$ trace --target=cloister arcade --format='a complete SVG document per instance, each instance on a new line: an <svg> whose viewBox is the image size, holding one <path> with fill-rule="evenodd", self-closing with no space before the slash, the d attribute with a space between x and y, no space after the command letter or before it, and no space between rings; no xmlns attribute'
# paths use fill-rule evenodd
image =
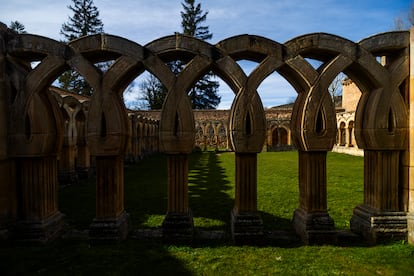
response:
<svg viewBox="0 0 414 276"><path fill-rule="evenodd" d="M364 201L354 208L350 229L374 244L393 237L413 241L414 213L412 165L413 119L410 77L410 33L405 31L379 34L356 43L331 34L317 33L299 36L282 44L263 37L251 35L241 35L226 39L214 45L178 34L161 38L143 46L123 38L106 34L87 36L66 44L44 37L28 34L19 35L0 25L0 122L2 131L0 137L0 227L10 232L13 237L24 240L47 241L60 236L63 225L63 216L58 209L57 196L58 171L72 172L73 164L58 164L58 153L67 154L75 142L72 136L65 137L65 117L84 116L86 112L62 98L61 104L47 91L54 80L66 70L73 69L83 76L94 90L87 109L85 139L96 166L96 215L88 232L93 241L124 239L128 232L128 214L124 207L123 164L128 151L135 152L139 143L149 143L151 147L155 137L160 151L168 156L168 203L163 224L163 239L190 240L193 234L193 222L188 197L188 162L197 134L194 114L186 93L200 77L211 70L225 81L235 94L228 120L227 133L232 148L235 152L235 198L231 218L232 237L237 242L260 239L263 235L263 224L257 209L257 154L263 149L267 130L264 107L256 90L262 81L274 71L285 77L298 93L293 109L290 125L291 141L299 152L299 205L294 213L292 223L297 233L306 244L335 242L337 232L327 209L326 155L334 146L338 132L334 106L327 91L330 83L342 71L358 85L362 93L354 119L355 143L364 150ZM159 119L159 123L140 125L138 116L128 115L122 100L122 93L129 83L147 69L169 89ZM176 59L186 61L186 68L176 76L165 63ZM243 59L254 61L259 65L247 76L236 62ZM135 133L147 132L148 141L130 140ZM206 127L207 132L224 133L219 125L197 126ZM114 61L104 73L95 64L104 61ZM305 58L317 59L323 63L318 69L313 68ZM286 128L276 126L279 140L284 140ZM385 57L385 64L377 63L377 56ZM40 62L32 69L30 62Z"/></svg>

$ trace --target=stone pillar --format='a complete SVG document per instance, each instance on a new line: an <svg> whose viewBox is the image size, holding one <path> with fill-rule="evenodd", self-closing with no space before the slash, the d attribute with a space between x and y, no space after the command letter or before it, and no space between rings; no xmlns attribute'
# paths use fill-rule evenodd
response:
<svg viewBox="0 0 414 276"><path fill-rule="evenodd" d="M281 131L279 126L277 129L278 142L277 146L280 146L281 144Z"/></svg>
<svg viewBox="0 0 414 276"><path fill-rule="evenodd" d="M256 243L261 241L263 237L263 223L257 210L257 153L236 153L236 175L235 179L236 183L235 192L235 205L231 214L231 227L233 240L237 243L243 242L244 243Z"/></svg>
<svg viewBox="0 0 414 276"><path fill-rule="evenodd" d="M327 209L326 162L326 151L303 151L299 150L299 191L300 203L299 208L295 210L294 214L293 223L296 232L306 244L330 244L335 242L336 234L333 220L329 215Z"/></svg>
<svg viewBox="0 0 414 276"><path fill-rule="evenodd" d="M187 242L192 240L193 236L193 219L191 211L189 208L188 199L188 154L168 154L168 200L167 213L162 225L163 229L163 239L170 241Z"/></svg>
<svg viewBox="0 0 414 276"><path fill-rule="evenodd" d="M86 179L89 177L90 171L90 153L89 148L86 144L84 145L78 145L77 150L77 160L76 171L79 179Z"/></svg>
<svg viewBox="0 0 414 276"><path fill-rule="evenodd" d="M124 160L123 156L96 156L96 216L91 225L89 235L92 242L96 243L104 241L118 241L126 238L128 231L128 215L124 209L124 183L123 170Z"/></svg>
<svg viewBox="0 0 414 276"><path fill-rule="evenodd" d="M60 185L62 186L76 184L78 183L78 177L77 173L75 169L75 146L71 144L64 144L62 147L59 160L58 179Z"/></svg>
<svg viewBox="0 0 414 276"><path fill-rule="evenodd" d="M10 230L16 222L17 218L17 189L15 179L15 166L14 161L10 160L1 160L0 163L0 240L7 239L10 234Z"/></svg>
<svg viewBox="0 0 414 276"><path fill-rule="evenodd" d="M349 127L345 127L344 132L345 130L345 147L349 147L350 145L350 134Z"/></svg>
<svg viewBox="0 0 414 276"><path fill-rule="evenodd" d="M414 28L410 28L410 70L408 98L409 102L408 107L409 105L409 145L408 178L408 208L407 221L408 241L410 244L414 244L414 65Z"/></svg>
<svg viewBox="0 0 414 276"><path fill-rule="evenodd" d="M384 151L364 150L364 203L358 206L354 209L351 221L351 230L362 235L372 244L383 242L392 239L405 239L407 232L407 220L405 212L400 210L399 193L399 186L400 168L399 164L400 156L400 151Z"/></svg>
<svg viewBox="0 0 414 276"><path fill-rule="evenodd" d="M292 145L291 138L291 131L292 130L288 129L287 134L287 143L290 147Z"/></svg>
<svg viewBox="0 0 414 276"><path fill-rule="evenodd" d="M17 224L15 233L17 239L22 240L41 242L46 242L55 238L61 233L63 226L62 220L63 216L59 211L57 205L58 193L57 170L57 161L55 156L48 156L44 157L26 157L17 159L17 180L19 193L18 212L19 219Z"/></svg>

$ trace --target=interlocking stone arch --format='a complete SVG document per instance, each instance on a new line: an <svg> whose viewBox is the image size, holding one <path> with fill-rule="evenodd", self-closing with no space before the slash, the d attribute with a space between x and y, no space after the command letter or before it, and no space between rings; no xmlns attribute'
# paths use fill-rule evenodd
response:
<svg viewBox="0 0 414 276"><path fill-rule="evenodd" d="M315 124L318 120L313 117L318 115L317 110L321 108L328 109L332 117L332 107L327 106L331 101L321 101L328 98L327 88L335 76L343 72L352 78L362 90L363 96L358 106L356 131L358 143L365 148L393 147L402 148L405 142L407 115L402 97L395 89L408 75L407 56L401 55L400 59L393 61L394 73L398 79L390 83L390 72L376 60L376 54L381 54L392 51L394 52L408 49L408 33L398 33L384 34L365 39L360 43L354 43L338 36L321 33L311 34L298 37L286 43L288 56L287 60L294 59L296 63L299 56L300 63L304 64L304 57L315 58L324 62L320 73L305 66L296 66L293 70L297 70L299 75L305 76L304 82L310 85L310 93L305 97L299 95L292 118L292 130L296 131L302 128L295 136L301 139L296 144L303 145L305 149L313 147L308 145L310 140L314 140L316 144L321 142L320 137L315 138ZM387 135L388 121L384 116L384 107L378 107L376 103L388 104L392 102L384 99L390 95L395 108L391 111L396 121L392 135ZM330 131L326 141L329 149L334 144L335 122L330 119L329 126ZM377 139L378 133L373 134L373 128L380 132L381 139ZM399 36L399 43L391 43L390 40L394 40ZM372 53L365 49L364 45L370 46ZM360 115L365 112L370 112L372 116ZM316 97L319 101L315 102L307 101ZM304 115L312 114L311 119ZM311 138L304 137L312 133ZM380 42L387 41L388 45ZM385 98L381 100L376 97Z"/></svg>
<svg viewBox="0 0 414 276"><path fill-rule="evenodd" d="M237 227L242 212L250 215L256 212L256 155L262 148L266 131L264 111L257 88L264 79L276 70L298 91L291 123L292 137L299 151L300 175L300 206L294 217L296 229L307 231L309 222L322 223L330 224L326 203L326 152L331 149L335 140L336 127L333 104L326 90L330 83L340 72L344 72L359 86L363 94L358 106L355 122L358 145L366 151L366 176L364 189L364 205L355 211L355 222L364 228L368 219L377 216L371 210L392 212L400 220L399 184L401 179L400 152L408 150L407 140L408 114L406 103L408 94L402 95L402 91L408 90L409 46L409 32L381 34L356 43L334 35L319 33L301 36L282 44L255 35L244 35L228 38L214 45L189 37L176 34L156 40L144 46L120 37L104 34L84 37L66 44L39 36L14 34L14 38L6 37L2 28L0 39L8 43L0 54L1 67L8 61L6 73L0 76L1 84L11 81L13 88L1 85L13 99L9 121L9 154L4 158L20 157L19 165L22 171L27 163L36 170L45 169L55 170L55 154L62 141L61 119L57 105L46 92L48 87L60 74L69 69L78 71L94 89L88 113L88 142L97 161L97 215L91 233L96 233L97 229L110 225L118 229L103 232L122 232L127 220L123 205L123 160L130 132L127 115L121 94L130 82L146 70L162 81L169 91L163 107L159 129L160 149L169 155L169 193L168 213L189 215L187 191L188 155L194 144L195 128L194 115L186 93L204 73L212 71L223 79L235 93L229 118L230 135L236 154L236 196L232 227ZM174 59L183 59L188 65L177 75L173 74L165 63ZM237 63L241 58L259 62L253 72L248 77ZM54 179L51 173L47 184L43 185L41 176L33 180L46 195L54 195L46 190L54 188ZM94 63L113 60L112 65L103 73ZM316 58L324 64L316 70L305 58ZM44 217L55 216L57 209L53 205ZM40 203L37 198L27 190L29 201ZM367 169L379 164L383 167L373 173ZM41 61L33 70L29 65L30 61ZM384 65L378 62L377 56L386 56ZM387 166L393 169L389 174L381 174ZM380 193L375 184L391 194ZM52 197L44 201L57 203ZM256 215L251 220L261 222Z"/></svg>

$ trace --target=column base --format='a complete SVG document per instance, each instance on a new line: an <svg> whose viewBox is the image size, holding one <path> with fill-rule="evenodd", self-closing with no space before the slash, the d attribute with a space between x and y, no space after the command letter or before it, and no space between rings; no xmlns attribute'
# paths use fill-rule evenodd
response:
<svg viewBox="0 0 414 276"><path fill-rule="evenodd" d="M257 212L238 212L233 209L231 213L231 231L233 242L237 244L260 244L263 242L264 236L263 226L263 222L261 218Z"/></svg>
<svg viewBox="0 0 414 276"><path fill-rule="evenodd" d="M188 243L192 242L194 235L194 226L192 212L190 211L187 213L176 213L168 212L162 224L162 232L163 240L169 242Z"/></svg>
<svg viewBox="0 0 414 276"><path fill-rule="evenodd" d="M129 214L124 211L121 215L115 218L109 218L105 219L95 218L90 226L89 232L89 236L90 242L95 244L99 243L116 242L123 240L127 237L129 231L128 224L129 218Z"/></svg>
<svg viewBox="0 0 414 276"><path fill-rule="evenodd" d="M90 167L78 167L76 170L77 176L78 174L78 179L80 180L87 179L89 178L91 174L89 168Z"/></svg>
<svg viewBox="0 0 414 276"><path fill-rule="evenodd" d="M63 186L72 185L78 184L78 175L76 171L74 170L64 171L66 170L59 170L58 173L58 180L59 186Z"/></svg>
<svg viewBox="0 0 414 276"><path fill-rule="evenodd" d="M353 211L353 215L350 222L351 231L361 235L371 244L375 244L387 242L393 240L407 240L407 217L405 212L381 212L366 205L358 205Z"/></svg>
<svg viewBox="0 0 414 276"><path fill-rule="evenodd" d="M60 236L63 232L64 226L63 220L64 216L62 213L58 212L46 219L33 221L21 221L17 222L13 235L16 240L26 242L34 242L45 243L54 240Z"/></svg>
<svg viewBox="0 0 414 276"><path fill-rule="evenodd" d="M296 233L302 240L306 245L311 245L334 244L336 241L337 233L335 229L334 222L327 212L308 212L300 208L295 210L293 220L293 225Z"/></svg>

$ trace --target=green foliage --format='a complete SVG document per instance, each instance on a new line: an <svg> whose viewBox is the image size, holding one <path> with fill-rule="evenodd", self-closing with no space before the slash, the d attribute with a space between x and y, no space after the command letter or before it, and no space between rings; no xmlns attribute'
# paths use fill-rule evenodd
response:
<svg viewBox="0 0 414 276"><path fill-rule="evenodd" d="M162 106L165 98L168 92L166 88L155 76L151 74L146 79L145 78L141 84L140 82L140 87L141 91L145 91L143 93L143 97L140 99L142 100L146 103L146 107L151 110L155 110L162 109Z"/></svg>
<svg viewBox="0 0 414 276"><path fill-rule="evenodd" d="M65 41L70 41L78 38L84 36L103 32L103 24L99 17L99 13L98 8L94 5L93 0L72 0L73 4L67 7L73 12L73 16L68 18L68 22L63 24L60 33L65 39Z"/></svg>
<svg viewBox="0 0 414 276"><path fill-rule="evenodd" d="M182 3L183 11L180 12L182 20L181 25L183 34L188 36L195 37L202 40L208 40L212 38L212 33L210 33L208 26L201 25L206 21L208 12L203 12L200 3L196 4L194 0L186 0ZM215 109L220 102L221 98L218 94L219 83L214 80L215 76L212 72L208 72L187 92L193 109ZM145 80L140 85L142 95L141 100L147 101L147 107L150 109L160 109L164 101L168 91L162 83L152 75ZM167 64L172 72L177 75L182 71L186 63L177 59Z"/></svg>
<svg viewBox="0 0 414 276"><path fill-rule="evenodd" d="M181 24L183 32L183 34L201 39L202 40L209 40L213 37L209 30L208 26L202 26L201 24L206 21L208 12L203 12L201 8L201 3L195 4L195 0L185 0L182 4L183 11L180 12L182 20Z"/></svg>
<svg viewBox="0 0 414 276"><path fill-rule="evenodd" d="M23 24L16 20L17 21L12 21L9 26L9 28L13 30L19 34L22 34L27 33L25 29L25 26Z"/></svg>
<svg viewBox="0 0 414 276"><path fill-rule="evenodd" d="M64 37L64 41L67 42L79 38L83 36L95 34L103 32L103 24L99 17L99 13L98 8L94 5L93 0L72 0L73 4L67 7L73 12L73 16L68 18L68 22L63 24L60 33ZM60 87L73 93L80 94L86 96L91 96L93 92L91 87L79 73L73 70L65 71L58 79L60 84Z"/></svg>
<svg viewBox="0 0 414 276"><path fill-rule="evenodd" d="M86 240L63 239L43 246L12 243L0 246L0 270L3 275L145 275L334 275L414 275L414 246L399 242L370 247L360 246L341 247L337 246L305 246L298 244L255 246L234 246L228 241L197 243L192 246L183 246L164 244L160 241L129 238L124 242L106 245L90 246ZM229 231L230 211L234 203L234 153L197 152L190 156L189 189L190 206L193 212L196 229ZM267 229L288 229L294 209L298 207L298 152L280 152L276 153L262 153L258 155L258 206ZM133 227L146 228L160 227L165 214L167 203L167 192L166 155L157 155L138 163L125 166L125 207L131 218ZM329 153L327 157L328 197L328 209L340 229L349 228L341 222L349 219L353 207L362 202L363 178L363 158L338 154ZM66 215L66 221L70 227L82 230L87 229L94 216L95 178L78 185L59 190L60 208Z"/></svg>

